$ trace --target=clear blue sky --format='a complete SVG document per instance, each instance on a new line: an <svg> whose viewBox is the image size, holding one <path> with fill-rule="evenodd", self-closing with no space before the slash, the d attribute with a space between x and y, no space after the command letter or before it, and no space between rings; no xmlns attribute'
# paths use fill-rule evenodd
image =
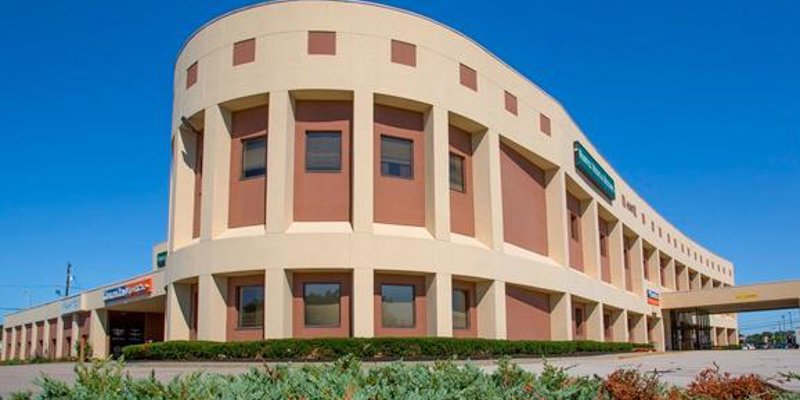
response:
<svg viewBox="0 0 800 400"><path fill-rule="evenodd" d="M600 2L592 1L449 2L397 0L389 3L436 19L472 37L559 99L590 139L634 188L682 231L737 264L738 283L800 278L799 241L800 149L800 3L789 0L760 3L749 1ZM0 147L0 269L0 307L14 308L54 298L55 286L63 284L65 263L70 260L76 267L77 284L85 289L149 269L150 246L166 237L172 68L178 49L191 32L212 17L251 2L226 0L135 1L129 2L0 1L0 46L4 58L0 64L2 143Z"/></svg>

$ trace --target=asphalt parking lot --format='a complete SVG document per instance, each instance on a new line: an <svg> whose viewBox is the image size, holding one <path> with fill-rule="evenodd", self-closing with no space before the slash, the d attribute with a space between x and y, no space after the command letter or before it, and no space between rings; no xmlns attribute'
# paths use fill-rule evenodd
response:
<svg viewBox="0 0 800 400"><path fill-rule="evenodd" d="M658 371L663 381L682 386L687 385L698 372L707 367L719 366L721 371L737 375L749 373L757 373L779 385L790 390L800 391L800 382L779 382L780 373L793 372L800 373L800 350L755 350L751 351L707 351L643 354L607 355L600 356L555 358L547 361L552 364L569 368L570 373L577 375L599 375L604 376L619 368L634 368L644 371ZM56 363L49 364L10 366L0 366L0 396L5 397L14 392L27 389L35 390L34 379L42 374L70 382L74 380L73 363ZM262 363L218 363L210 362L196 363L154 362L138 362L127 365L127 371L134 377L147 377L153 370L158 379L168 380L177 375L197 370L225 374L235 374L244 372L253 367L260 367ZM540 359L522 359L515 362L531 372L540 372L544 367L544 361ZM490 371L494 369L494 363L489 361L470 362ZM366 368L377 364L365 363Z"/></svg>

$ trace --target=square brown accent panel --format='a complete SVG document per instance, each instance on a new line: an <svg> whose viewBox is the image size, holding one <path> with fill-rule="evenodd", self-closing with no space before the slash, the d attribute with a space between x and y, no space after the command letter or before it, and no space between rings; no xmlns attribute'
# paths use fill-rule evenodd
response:
<svg viewBox="0 0 800 400"><path fill-rule="evenodd" d="M545 115L540 113L540 131L545 134L549 136L551 136L551 122L550 118Z"/></svg>
<svg viewBox="0 0 800 400"><path fill-rule="evenodd" d="M336 32L326 31L308 31L308 54L313 55L336 55Z"/></svg>
<svg viewBox="0 0 800 400"><path fill-rule="evenodd" d="M477 92L477 75L475 70L463 64L460 64L460 84Z"/></svg>
<svg viewBox="0 0 800 400"><path fill-rule="evenodd" d="M245 40L234 43L233 52L233 65L235 66L248 63L255 61L255 38Z"/></svg>
<svg viewBox="0 0 800 400"><path fill-rule="evenodd" d="M391 62L414 67L416 66L416 46L413 44L393 39L391 42Z"/></svg>
<svg viewBox="0 0 800 400"><path fill-rule="evenodd" d="M187 89L194 85L197 82L198 78L198 62L195 62L187 68L186 83L186 87Z"/></svg>
<svg viewBox="0 0 800 400"><path fill-rule="evenodd" d="M505 92L505 109L509 112L515 115L519 114L518 113L517 97L506 91Z"/></svg>

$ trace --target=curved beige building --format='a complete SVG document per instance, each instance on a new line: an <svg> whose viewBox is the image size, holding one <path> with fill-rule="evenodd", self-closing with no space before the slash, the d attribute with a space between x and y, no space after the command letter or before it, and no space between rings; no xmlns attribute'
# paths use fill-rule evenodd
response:
<svg viewBox="0 0 800 400"><path fill-rule="evenodd" d="M175 69L168 243L154 253L165 266L140 279L82 294L77 309L46 305L7 317L12 355L65 347L66 337L90 341L98 354L128 340L113 337L114 315L142 313L148 339L233 341L267 338L338 336L446 336L521 339L654 342L658 348L736 342L736 319L728 315L694 316L693 329L680 329L657 304L661 292L713 289L734 284L733 265L685 236L650 207L607 163L558 102L467 36L416 14L375 4L317 0L265 3L223 15L196 31L180 52ZM132 290L143 279L150 279L151 289ZM81 333L80 314L87 317L85 338ZM45 321L41 333L27 322Z"/></svg>

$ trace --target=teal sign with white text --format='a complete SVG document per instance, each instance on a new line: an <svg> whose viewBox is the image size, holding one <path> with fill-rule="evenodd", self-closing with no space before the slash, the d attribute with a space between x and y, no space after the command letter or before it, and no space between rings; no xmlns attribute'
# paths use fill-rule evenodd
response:
<svg viewBox="0 0 800 400"><path fill-rule="evenodd" d="M613 179L596 161L578 141L574 142L575 163L577 168L597 187L611 200L615 200L615 184Z"/></svg>

